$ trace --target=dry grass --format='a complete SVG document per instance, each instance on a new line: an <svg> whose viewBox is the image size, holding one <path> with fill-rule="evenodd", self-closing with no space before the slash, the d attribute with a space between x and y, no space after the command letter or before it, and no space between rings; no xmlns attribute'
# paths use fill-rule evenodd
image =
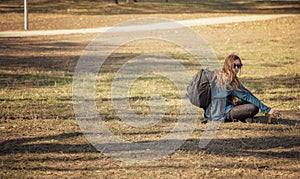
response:
<svg viewBox="0 0 300 179"><path fill-rule="evenodd" d="M299 134L299 106L300 102L299 69L300 44L299 33L299 16L294 16L265 21L195 27L192 28L203 36L215 51L221 62L229 53L235 52L242 57L244 65L241 78L245 85L266 104L282 111L284 118L271 124L253 123L223 123L217 134L204 150L197 147L205 126L201 122L201 116L197 116L198 120L196 128L190 138L180 148L170 155L149 163L128 163L115 160L98 151L90 144L82 133L74 115L72 96L72 77L77 62L85 47L97 34L88 34L57 36L44 36L17 38L0 38L0 115L1 119L0 128L0 178L133 178L224 178L299 178L299 151L300 147ZM117 135L129 141L154 141L168 133L177 122L178 114L178 98L175 87L168 80L155 76L145 76L137 81L131 91L131 104L137 114L144 115L149 112L148 99L155 92L160 92L169 101L166 115L161 122L152 128L138 129L126 126L115 113L110 97L111 82L120 66L134 56L146 53L165 53L177 59L186 66L192 75L198 68L182 49L161 41L147 40L127 44L118 49L106 62L96 84L96 92L98 108L107 126ZM44 12L48 24L52 20L56 22L56 28L91 27L92 22L87 22L88 16L81 16L86 20L75 26L52 19ZM161 17L171 16L175 19L225 15L223 14L203 14L198 13L182 15L166 14ZM114 16L116 20L109 25L137 16L131 14ZM91 16L91 21L103 19L108 23L111 15ZM78 14L66 14L67 18L76 19ZM164 85L164 88L155 88L154 84ZM144 87L152 87L148 92L144 92ZM52 29L50 25L44 29ZM19 29L17 25L12 29Z"/></svg>

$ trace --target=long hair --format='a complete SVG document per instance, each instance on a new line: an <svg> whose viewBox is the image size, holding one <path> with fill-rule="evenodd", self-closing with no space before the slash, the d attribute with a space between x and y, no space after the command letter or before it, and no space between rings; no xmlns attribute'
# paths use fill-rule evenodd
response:
<svg viewBox="0 0 300 179"><path fill-rule="evenodd" d="M241 64L242 63L240 57L234 54L231 54L225 59L224 64L222 69L223 77L223 82L225 82L225 86L224 88L228 90L236 90L243 91L237 86L241 83L240 82L237 76L233 70L234 65L234 61L239 60Z"/></svg>

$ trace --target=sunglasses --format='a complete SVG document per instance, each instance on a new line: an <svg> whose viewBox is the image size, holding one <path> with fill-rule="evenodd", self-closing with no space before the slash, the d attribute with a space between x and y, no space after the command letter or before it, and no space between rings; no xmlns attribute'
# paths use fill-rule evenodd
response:
<svg viewBox="0 0 300 179"><path fill-rule="evenodd" d="M234 68L238 67L239 69L244 65L242 64L234 64Z"/></svg>

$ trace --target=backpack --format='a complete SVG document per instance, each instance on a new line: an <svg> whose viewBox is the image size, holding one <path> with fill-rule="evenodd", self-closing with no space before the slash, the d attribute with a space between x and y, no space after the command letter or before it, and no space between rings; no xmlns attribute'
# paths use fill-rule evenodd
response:
<svg viewBox="0 0 300 179"><path fill-rule="evenodd" d="M213 72L207 69L202 69L197 73L196 73L190 82L187 88L187 94L186 94L192 104L200 108L206 109L209 105L211 102L211 86L210 82L213 75Z"/></svg>

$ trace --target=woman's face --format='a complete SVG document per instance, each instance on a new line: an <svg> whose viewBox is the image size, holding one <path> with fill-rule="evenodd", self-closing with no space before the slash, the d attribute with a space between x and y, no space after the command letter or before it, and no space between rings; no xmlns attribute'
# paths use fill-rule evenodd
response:
<svg viewBox="0 0 300 179"><path fill-rule="evenodd" d="M241 62L239 61L241 60L235 60L232 67L234 69L232 69L235 74L236 75L237 75L242 66Z"/></svg>

